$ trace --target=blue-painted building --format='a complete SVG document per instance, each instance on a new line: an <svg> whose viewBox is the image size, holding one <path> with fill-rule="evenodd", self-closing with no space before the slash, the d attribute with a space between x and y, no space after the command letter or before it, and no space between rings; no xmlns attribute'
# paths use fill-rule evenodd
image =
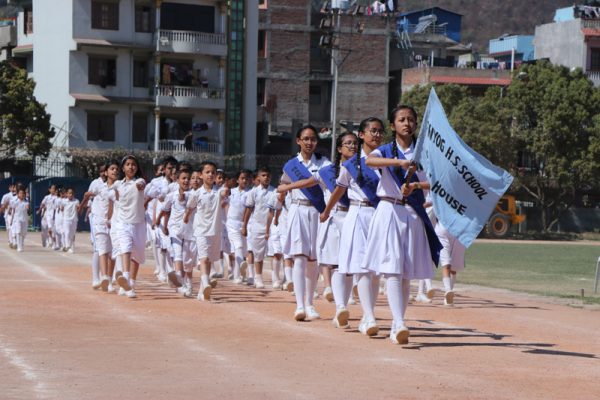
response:
<svg viewBox="0 0 600 400"><path fill-rule="evenodd" d="M397 27L399 31L405 30L409 33L434 33L444 35L457 42L461 42L461 31L462 15L439 7L432 7L424 9L411 11L400 14L397 18Z"/></svg>
<svg viewBox="0 0 600 400"><path fill-rule="evenodd" d="M513 48L515 53L515 61L529 61L534 59L533 35L503 35L498 38L489 41L489 55L500 61L511 61Z"/></svg>

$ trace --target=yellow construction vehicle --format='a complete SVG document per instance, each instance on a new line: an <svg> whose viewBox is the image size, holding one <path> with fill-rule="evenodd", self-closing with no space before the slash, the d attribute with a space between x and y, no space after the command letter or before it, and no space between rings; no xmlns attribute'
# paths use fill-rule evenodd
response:
<svg viewBox="0 0 600 400"><path fill-rule="evenodd" d="M505 195L500 198L487 224L486 229L487 235L493 238L504 238L509 236L511 226L519 224L525 220L525 215L518 214L515 197L511 195Z"/></svg>

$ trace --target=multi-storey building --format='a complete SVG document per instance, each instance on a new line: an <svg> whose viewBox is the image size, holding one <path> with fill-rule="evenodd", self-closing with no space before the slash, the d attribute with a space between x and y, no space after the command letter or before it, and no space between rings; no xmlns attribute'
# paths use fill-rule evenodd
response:
<svg viewBox="0 0 600 400"><path fill-rule="evenodd" d="M255 96L246 96L251 100L249 106L242 90L234 90L230 96L243 108L235 109L234 118L227 117L227 88L248 80L255 82L254 68L247 67L238 47L234 53L238 69L237 81L231 83L228 71L229 36L245 36L245 30L256 29L256 21L245 25L233 35L228 35L228 1L210 0L32 0L18 17L18 42L12 53L32 75L36 82L35 94L39 101L46 104L57 131L55 145L64 147L113 148L183 151L200 151L223 155L235 151L254 152L254 148L243 143L243 135L255 136L255 122L246 129L241 121L235 138L228 138L228 125L255 116ZM184 148L183 139L190 130L194 135L193 145ZM231 0L230 6L244 11L243 0ZM246 105L253 111L246 113Z"/></svg>
<svg viewBox="0 0 600 400"><path fill-rule="evenodd" d="M596 86L600 86L600 7L580 6L574 6L558 9L555 14L554 22L536 27L534 40L535 54L536 59L548 58L552 63L572 68L581 68Z"/></svg>
<svg viewBox="0 0 600 400"><path fill-rule="evenodd" d="M369 116L385 117L387 112L389 36L389 20L381 16L368 16L345 11L339 18L339 28L335 28L337 14L320 13L323 2L307 0L261 0L259 7L257 90L258 118L257 123L257 149L279 154L290 152L289 140L290 134L300 124L310 123L319 128L331 129L332 125L332 103L334 80L331 49L320 46L321 38L328 35L327 30L335 30L338 72L336 124L343 120L355 123ZM283 133L288 144L273 145ZM323 18L328 20L321 25Z"/></svg>

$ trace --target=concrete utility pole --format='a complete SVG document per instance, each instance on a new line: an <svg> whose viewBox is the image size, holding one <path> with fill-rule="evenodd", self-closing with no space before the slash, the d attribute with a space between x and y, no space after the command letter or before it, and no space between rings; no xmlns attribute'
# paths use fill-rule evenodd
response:
<svg viewBox="0 0 600 400"><path fill-rule="evenodd" d="M331 108L331 119L332 123L331 134L331 160L335 160L336 144L336 132L337 104L338 75L339 49L334 44L332 39L332 61L331 65L333 77ZM339 10L335 17L334 38L340 31L340 15Z"/></svg>

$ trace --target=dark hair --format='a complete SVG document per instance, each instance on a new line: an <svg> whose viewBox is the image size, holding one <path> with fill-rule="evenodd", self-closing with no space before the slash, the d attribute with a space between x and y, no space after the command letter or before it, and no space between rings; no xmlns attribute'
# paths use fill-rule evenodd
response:
<svg viewBox="0 0 600 400"><path fill-rule="evenodd" d="M296 137L298 140L301 136L301 134L304 130L309 129L313 131L318 141L319 138L317 129L312 125L311 124L307 124L302 126L301 126L296 133ZM320 160L322 157L321 153L316 152L312 153L315 155L316 159Z"/></svg>
<svg viewBox="0 0 600 400"><path fill-rule="evenodd" d="M162 161L158 163L153 166L154 173L158 172L159 168L162 166L164 166L164 164Z"/></svg>
<svg viewBox="0 0 600 400"><path fill-rule="evenodd" d="M236 180L243 174L245 174L251 177L253 173L248 169L242 169L238 171L236 175Z"/></svg>
<svg viewBox="0 0 600 400"><path fill-rule="evenodd" d="M180 170L190 170L192 169L192 165L189 162L183 161L177 165L177 169Z"/></svg>
<svg viewBox="0 0 600 400"><path fill-rule="evenodd" d="M364 142L364 138L363 140L359 135L358 142L358 146L357 157L355 161L356 165L357 173L357 184L361 184L363 180L363 174L361 160L361 156L360 156ZM359 126L359 132L366 133L365 130L368 124L375 122L379 123L383 128L384 126L383 122L379 118L375 117L369 117L362 120Z"/></svg>
<svg viewBox="0 0 600 400"><path fill-rule="evenodd" d="M336 148L334 164L335 174L336 178L339 177L340 168L341 164L341 155L339 151L337 151L338 148L342 146L343 139L347 136L353 136L358 139L356 135L352 132L348 131L343 134L338 136L336 142Z"/></svg>
<svg viewBox="0 0 600 400"><path fill-rule="evenodd" d="M135 156L130 154L131 155L126 155L122 160L120 166L121 170L122 170L127 160L133 160L135 163L137 168L136 173L134 177L136 179L140 178L144 178L144 177L141 170L139 162Z"/></svg>
<svg viewBox="0 0 600 400"><path fill-rule="evenodd" d="M16 189L17 193L18 192L22 190L22 191L26 191L26 189L25 185L21 184L22 183L17 183L16 185L15 183Z"/></svg>
<svg viewBox="0 0 600 400"><path fill-rule="evenodd" d="M182 169L178 169L175 174L176 179L180 178L179 177L182 173L186 173L190 175L192 174L191 169L185 168L180 168Z"/></svg>
<svg viewBox="0 0 600 400"><path fill-rule="evenodd" d="M171 164L175 166L177 169L178 164L178 160L172 156L169 156L165 158L162 163L166 166L166 165Z"/></svg>
<svg viewBox="0 0 600 400"><path fill-rule="evenodd" d="M269 174L271 174L270 168L264 165L262 166L260 166L256 171L257 174L261 172L265 172Z"/></svg>
<svg viewBox="0 0 600 400"><path fill-rule="evenodd" d="M201 163L200 168L200 172L203 172L205 167L208 165L209 165L215 168L215 172L216 172L217 166L214 162L209 161L205 161Z"/></svg>
<svg viewBox="0 0 600 400"><path fill-rule="evenodd" d="M70 186L68 187L66 187L65 190L66 192L70 191L74 191L72 192L75 193L75 191L74 187Z"/></svg>
<svg viewBox="0 0 600 400"><path fill-rule="evenodd" d="M415 122L418 118L418 114L412 106L400 104L390 112L390 120L392 127L397 113L404 109L410 110L413 115ZM392 149L392 154L395 159L399 158L398 147L396 143L395 136L391 143ZM394 167L393 172L397 175L401 182L405 181L402 173L402 169L399 167Z"/></svg>

